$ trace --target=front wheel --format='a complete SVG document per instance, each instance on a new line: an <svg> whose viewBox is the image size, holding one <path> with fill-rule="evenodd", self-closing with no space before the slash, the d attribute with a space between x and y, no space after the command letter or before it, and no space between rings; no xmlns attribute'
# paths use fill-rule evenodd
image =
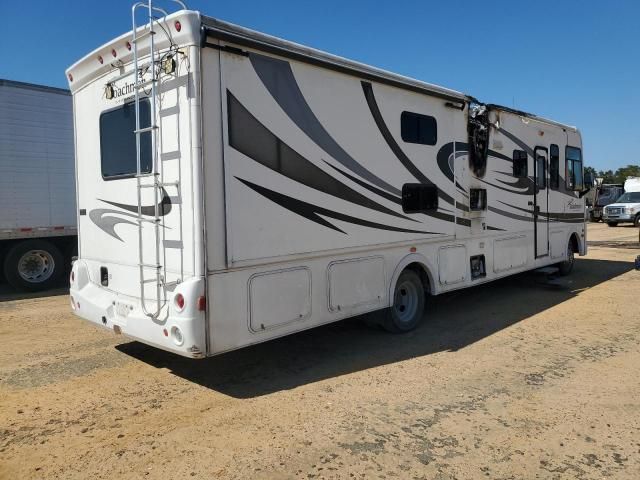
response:
<svg viewBox="0 0 640 480"><path fill-rule="evenodd" d="M575 254L573 246L570 240L567 247L567 256L566 260L558 264L559 271L560 275L565 276L570 274L574 266L575 260Z"/></svg>
<svg viewBox="0 0 640 480"><path fill-rule="evenodd" d="M634 219L634 226L640 228L640 214L637 214L635 218Z"/></svg>
<svg viewBox="0 0 640 480"><path fill-rule="evenodd" d="M405 270L399 277L396 284L394 292L394 301L392 307L384 311L384 317L382 323L382 327L386 330L392 333L402 333L410 331L416 328L420 322L424 313L425 299L425 293L424 286L418 274L410 270Z"/></svg>
<svg viewBox="0 0 640 480"><path fill-rule="evenodd" d="M16 290L39 291L47 289L55 285L64 269L63 257L58 248L48 241L35 239L18 242L7 253L4 264L4 272L7 280Z"/></svg>

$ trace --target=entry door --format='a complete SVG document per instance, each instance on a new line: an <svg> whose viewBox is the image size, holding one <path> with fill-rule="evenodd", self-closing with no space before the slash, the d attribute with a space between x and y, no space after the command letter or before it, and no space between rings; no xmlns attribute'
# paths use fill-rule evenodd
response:
<svg viewBox="0 0 640 480"><path fill-rule="evenodd" d="M535 250L535 254L536 258L548 255L549 224L548 221L548 152L546 148L542 147L536 147L534 151L534 175L535 185L534 202Z"/></svg>

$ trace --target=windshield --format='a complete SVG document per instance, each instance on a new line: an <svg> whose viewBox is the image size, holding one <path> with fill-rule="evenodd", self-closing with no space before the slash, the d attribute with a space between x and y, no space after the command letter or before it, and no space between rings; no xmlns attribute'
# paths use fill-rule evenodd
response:
<svg viewBox="0 0 640 480"><path fill-rule="evenodd" d="M640 192L628 192L624 194L617 200L617 203L640 203Z"/></svg>

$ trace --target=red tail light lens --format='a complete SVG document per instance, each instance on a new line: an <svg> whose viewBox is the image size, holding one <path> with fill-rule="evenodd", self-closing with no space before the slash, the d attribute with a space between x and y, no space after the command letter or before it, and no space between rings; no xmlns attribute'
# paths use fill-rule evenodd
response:
<svg viewBox="0 0 640 480"><path fill-rule="evenodd" d="M175 28L177 32L180 32L181 30L181 25L180 21L175 21Z"/></svg>
<svg viewBox="0 0 640 480"><path fill-rule="evenodd" d="M75 273L72 269L70 276L70 283L73 283L75 279Z"/></svg>
<svg viewBox="0 0 640 480"><path fill-rule="evenodd" d="M113 49L112 48L111 53L114 58L117 56L117 53L115 49Z"/></svg>
<svg viewBox="0 0 640 480"><path fill-rule="evenodd" d="M174 297L174 299L175 305L178 311L182 311L184 309L185 305L185 300L183 295L179 293Z"/></svg>
<svg viewBox="0 0 640 480"><path fill-rule="evenodd" d="M126 45L127 50L129 50L130 51L132 47L130 42L128 41L127 40Z"/></svg>
<svg viewBox="0 0 640 480"><path fill-rule="evenodd" d="M102 64L103 64L103 60L104 61L102 56L100 55L99 54L98 59L99 63Z"/></svg>
<svg viewBox="0 0 640 480"><path fill-rule="evenodd" d="M197 300L197 307L198 311L205 311L206 309L206 297L204 296L199 296Z"/></svg>

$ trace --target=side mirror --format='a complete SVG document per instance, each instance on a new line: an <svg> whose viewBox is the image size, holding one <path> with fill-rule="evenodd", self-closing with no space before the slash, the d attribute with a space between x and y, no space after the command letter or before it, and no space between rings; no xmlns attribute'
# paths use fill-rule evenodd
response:
<svg viewBox="0 0 640 480"><path fill-rule="evenodd" d="M594 185L594 180L593 176L591 172L586 172L584 175L584 184L585 188L592 188Z"/></svg>

